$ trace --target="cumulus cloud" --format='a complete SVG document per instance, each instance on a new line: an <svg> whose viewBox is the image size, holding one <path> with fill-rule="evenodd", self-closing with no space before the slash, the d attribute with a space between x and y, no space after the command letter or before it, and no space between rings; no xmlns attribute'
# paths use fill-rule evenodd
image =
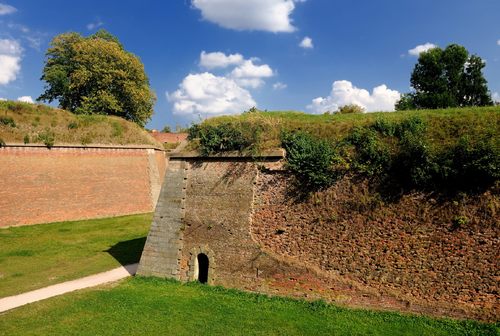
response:
<svg viewBox="0 0 500 336"><path fill-rule="evenodd" d="M266 64L255 64L260 61L258 58L245 59L243 55L237 53L228 55L222 52L212 52L208 53L203 50L200 55L200 59L199 64L201 68L212 70L217 69L227 69L228 72L223 76L233 79L239 86L251 88L256 88L261 86L265 83L264 79L274 76L274 72L270 66Z"/></svg>
<svg viewBox="0 0 500 336"><path fill-rule="evenodd" d="M0 97L0 101L7 101L7 99Z"/></svg>
<svg viewBox="0 0 500 336"><path fill-rule="evenodd" d="M0 16L2 15L6 15L11 14L16 12L17 10L16 8L10 5L2 3L0 3Z"/></svg>
<svg viewBox="0 0 500 336"><path fill-rule="evenodd" d="M232 65L236 65L240 64L245 60L241 54L233 54L227 55L221 52L213 52L207 53L203 50L200 55L200 59L199 66L207 69L224 68Z"/></svg>
<svg viewBox="0 0 500 336"><path fill-rule="evenodd" d="M270 66L266 64L258 65L254 64L254 60L250 59L251 60L245 60L242 64L237 67L230 73L230 77L234 79L239 85L246 87L256 88L262 86L264 83L264 78L272 77L274 73Z"/></svg>
<svg viewBox="0 0 500 336"><path fill-rule="evenodd" d="M302 48L307 49L312 49L314 46L311 38L309 37L304 37L304 39L300 42L299 46Z"/></svg>
<svg viewBox="0 0 500 336"><path fill-rule="evenodd" d="M422 45L417 45L415 48L408 50L408 54L412 56L417 56L417 57L423 52L425 52L433 48L435 48L438 46L429 42Z"/></svg>
<svg viewBox="0 0 500 336"><path fill-rule="evenodd" d="M276 90L282 90L287 88L287 84L281 82L277 82L273 84L273 89Z"/></svg>
<svg viewBox="0 0 500 336"><path fill-rule="evenodd" d="M500 39L498 40L497 41L497 45L500 46Z"/></svg>
<svg viewBox="0 0 500 336"><path fill-rule="evenodd" d="M192 0L193 7L200 10L203 18L208 21L215 23L225 28L237 30L259 30L277 33L280 32L292 32L296 30L292 23L290 16L294 10L296 2L303 2L303 0L298 1L296 0Z"/></svg>
<svg viewBox="0 0 500 336"><path fill-rule="evenodd" d="M365 108L366 112L383 111L394 111L395 104L400 98L400 93L395 90L388 89L386 85L382 85L375 87L371 94L369 91L355 87L351 82L345 80L335 81L332 85L332 90L329 96L325 97L320 97L313 99L311 104L306 107L316 113L323 113L327 111L335 111L339 109L339 107L349 104L355 104Z"/></svg>
<svg viewBox="0 0 500 336"><path fill-rule="evenodd" d="M12 81L16 79L21 67L20 63L21 59L22 49L20 45L16 40L4 39L0 39L0 85L5 85Z"/></svg>
<svg viewBox="0 0 500 336"><path fill-rule="evenodd" d="M34 104L34 101L32 97L30 96L22 96L17 98L17 101L22 102L33 104Z"/></svg>
<svg viewBox="0 0 500 336"><path fill-rule="evenodd" d="M239 86L233 79L222 76L217 76L211 73L205 72L206 73L192 74L186 76L176 91L170 94L167 91L167 98L173 105L173 113L180 115L197 115L197 114L213 116L227 114L236 114L257 105L250 93L245 89Z"/></svg>

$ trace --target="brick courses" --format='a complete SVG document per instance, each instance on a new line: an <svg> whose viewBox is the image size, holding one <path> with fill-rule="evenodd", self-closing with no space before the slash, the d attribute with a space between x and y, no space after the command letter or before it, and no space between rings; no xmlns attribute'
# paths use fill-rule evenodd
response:
<svg viewBox="0 0 500 336"><path fill-rule="evenodd" d="M165 160L161 158L164 152L148 153L148 149L134 148L104 148L56 147L49 149L45 147L19 146L0 147L0 227L106 217L148 212L152 211L152 183L160 184L164 174ZM151 179L152 168L157 169L156 179ZM150 167L151 162L158 163L158 167Z"/></svg>

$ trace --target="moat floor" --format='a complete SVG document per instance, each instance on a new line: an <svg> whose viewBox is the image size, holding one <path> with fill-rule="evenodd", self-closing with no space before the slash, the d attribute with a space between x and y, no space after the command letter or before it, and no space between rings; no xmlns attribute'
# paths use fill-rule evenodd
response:
<svg viewBox="0 0 500 336"><path fill-rule="evenodd" d="M81 289L93 287L122 279L134 275L136 272L138 267L138 263L124 266L108 271L78 279L61 283L25 293L3 298L0 299L0 313L31 303L47 299L56 296L64 294Z"/></svg>
<svg viewBox="0 0 500 336"><path fill-rule="evenodd" d="M0 314L0 329L4 335L158 335L310 335L499 335L499 324L484 324L472 321L460 321L394 313L342 308L322 302L309 302L261 295L191 283L185 284L161 279L134 277L98 287L78 291L23 306Z"/></svg>

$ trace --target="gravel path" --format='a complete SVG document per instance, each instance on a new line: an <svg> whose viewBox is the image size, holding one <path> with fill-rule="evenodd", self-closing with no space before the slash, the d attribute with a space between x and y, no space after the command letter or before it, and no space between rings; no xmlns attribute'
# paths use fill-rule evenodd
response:
<svg viewBox="0 0 500 336"><path fill-rule="evenodd" d="M129 265L120 267L109 271L62 283L21 294L0 299L0 313L24 305L77 290L96 286L107 283L112 282L131 276L135 274L139 263Z"/></svg>

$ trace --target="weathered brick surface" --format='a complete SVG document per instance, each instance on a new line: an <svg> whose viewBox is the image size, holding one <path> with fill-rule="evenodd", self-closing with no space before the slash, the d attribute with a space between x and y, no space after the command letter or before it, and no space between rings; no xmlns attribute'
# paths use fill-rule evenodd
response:
<svg viewBox="0 0 500 336"><path fill-rule="evenodd" d="M113 216L148 212L152 210L152 182L160 183L162 164L157 167L155 179L151 178L151 163L161 162L161 154L148 154L147 149L70 148L23 147L0 147L0 226L22 225ZM152 155L152 160L147 159Z"/></svg>
<svg viewBox="0 0 500 336"><path fill-rule="evenodd" d="M192 158L184 158L185 166L181 166L179 161L171 161L156 211L155 218L141 261L140 274L174 278L184 281L196 280L196 256L201 252L209 257L208 283L212 284L272 294L312 299L324 299L351 306L416 312L441 316L464 317L491 320L498 318L498 240L498 226L487 225L461 233L438 228L441 223L425 224L435 216L443 216L442 212L432 212L414 202L386 205L376 212L378 201L365 190L347 181L336 188L318 195L305 202L297 202L296 193L291 192L288 178L279 172L270 174L259 170L260 164L249 160L222 158ZM470 200L476 206L468 207L470 216L481 217L481 207L477 200ZM279 171L279 165L267 165Z"/></svg>
<svg viewBox="0 0 500 336"><path fill-rule="evenodd" d="M168 168L155 211L153 222L141 257L139 268L137 274L145 276L155 276L179 279L179 267L180 251L182 247L182 232L184 213L185 188L188 170L187 165L184 161L174 160L170 160Z"/></svg>
<svg viewBox="0 0 500 336"><path fill-rule="evenodd" d="M297 200L293 191L293 180L282 174L263 174L259 175L256 209L252 229L255 238L264 248L278 255L293 258L326 272L346 278L375 290L381 295L393 294L396 298L409 303L411 309L447 315L492 320L498 320L500 316L499 282L500 278L500 218L498 213L499 199L492 192L450 200L435 200L433 195L414 193L392 202L384 202L369 190L366 183L344 179L328 190L313 194L309 199ZM468 220L460 227L454 226L453 222L460 216Z"/></svg>

